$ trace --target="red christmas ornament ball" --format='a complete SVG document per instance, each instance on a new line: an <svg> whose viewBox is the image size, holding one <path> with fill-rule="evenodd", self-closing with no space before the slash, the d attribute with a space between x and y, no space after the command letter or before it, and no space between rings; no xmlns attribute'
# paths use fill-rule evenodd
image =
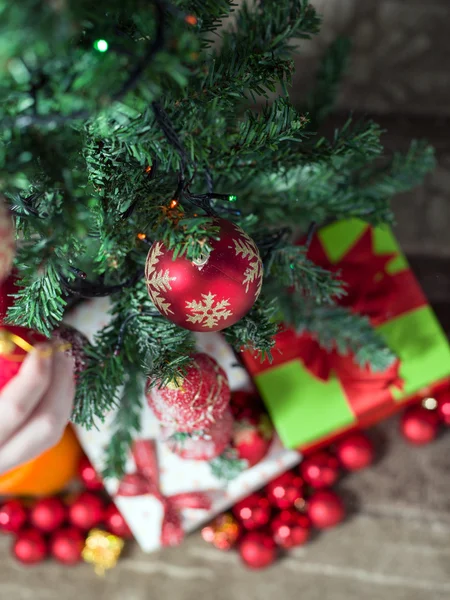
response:
<svg viewBox="0 0 450 600"><path fill-rule="evenodd" d="M341 522L345 516L345 508L341 498L333 490L318 490L308 499L308 515L313 526L319 529L331 528Z"/></svg>
<svg viewBox="0 0 450 600"><path fill-rule="evenodd" d="M266 414L260 414L257 419L249 419L245 418L235 422L233 430L233 445L239 458L247 461L249 467L252 467L264 458L269 450L273 438L274 432L273 426L269 418Z"/></svg>
<svg viewBox="0 0 450 600"><path fill-rule="evenodd" d="M180 377L177 381L162 388L154 387L150 388L147 395L149 405L162 425L180 432L192 432L210 428L224 413L229 404L230 396L230 390L227 377L224 371L212 357L203 353L194 353L184 377Z"/></svg>
<svg viewBox="0 0 450 600"><path fill-rule="evenodd" d="M304 483L301 477L293 471L289 471L279 476L266 485L266 492L268 500L276 507L282 510L293 507L300 508L303 506L304 502L303 496L304 490Z"/></svg>
<svg viewBox="0 0 450 600"><path fill-rule="evenodd" d="M344 468L350 471L356 471L367 467L373 463L375 456L375 449L370 439L363 432L354 432L337 442L335 446L335 453L341 464Z"/></svg>
<svg viewBox="0 0 450 600"><path fill-rule="evenodd" d="M339 463L335 456L324 450L315 453L305 458L300 465L300 472L304 482L317 489L333 486L339 477Z"/></svg>
<svg viewBox="0 0 450 600"><path fill-rule="evenodd" d="M0 390L18 373L26 356L26 351L19 347L9 335L12 334L21 338L31 345L48 341L45 337L32 330L20 327L12 326L3 326L0 332Z"/></svg>
<svg viewBox="0 0 450 600"><path fill-rule="evenodd" d="M21 502L15 498L4 502L0 507L0 531L3 532L18 533L24 526L27 520L27 511Z"/></svg>
<svg viewBox="0 0 450 600"><path fill-rule="evenodd" d="M445 391L439 395L437 402L438 402L437 408L437 412L440 419L445 425L450 426L450 391Z"/></svg>
<svg viewBox="0 0 450 600"><path fill-rule="evenodd" d="M66 517L67 511L66 507L60 499L55 497L49 497L38 500L31 509L30 514L30 520L33 526L46 533L54 531L61 526Z"/></svg>
<svg viewBox="0 0 450 600"><path fill-rule="evenodd" d="M275 561L277 554L277 550L276 545L272 537L268 532L262 531L251 531L244 535L239 545L239 553L243 562L250 568L255 569L261 569L267 567Z"/></svg>
<svg viewBox="0 0 450 600"><path fill-rule="evenodd" d="M190 330L202 332L218 331L230 326L240 320L251 308L259 295L262 283L263 271L262 263L257 246L244 230L232 222L216 217L212 224L218 228L217 238L209 240L210 251L196 261L190 261L185 256L174 259L174 252L166 248L162 242L154 242L148 254L146 268L146 281L150 297L158 310L167 318L178 325Z"/></svg>
<svg viewBox="0 0 450 600"><path fill-rule="evenodd" d="M14 227L10 214L3 196L0 196L0 283L8 276L11 270L15 252Z"/></svg>
<svg viewBox="0 0 450 600"><path fill-rule="evenodd" d="M67 342L71 347L66 350L66 354L70 356L74 359L74 365L75 381L80 376L78 375L86 369L86 347L90 344L87 337L76 329L66 324L61 324L53 333L54 337L61 342Z"/></svg>
<svg viewBox="0 0 450 600"><path fill-rule="evenodd" d="M250 530L256 529L265 526L269 522L271 513L271 507L267 498L259 493L254 493L238 502L234 506L232 510L234 515L238 519L245 529Z"/></svg>
<svg viewBox="0 0 450 600"><path fill-rule="evenodd" d="M437 410L430 410L420 405L415 405L407 408L402 416L400 425L402 434L411 443L415 445L421 445L429 443L436 438L439 426L439 416Z"/></svg>
<svg viewBox="0 0 450 600"><path fill-rule="evenodd" d="M99 491L104 489L104 485L102 480L86 456L83 456L80 460L78 468L78 474L85 488L90 491Z"/></svg>
<svg viewBox="0 0 450 600"><path fill-rule="evenodd" d="M163 433L170 436L165 440L168 448L183 459L203 461L210 461L223 453L230 443L232 434L234 420L230 410L228 408L220 418L207 429L201 431L198 435L192 434L181 434L173 433L171 436L169 430L163 428Z"/></svg>
<svg viewBox="0 0 450 600"><path fill-rule="evenodd" d="M96 495L90 492L83 492L78 495L69 507L69 519L71 524L83 530L88 530L98 525L103 521L104 515L104 508L102 500Z"/></svg>
<svg viewBox="0 0 450 600"><path fill-rule="evenodd" d="M21 562L25 564L35 564L44 560L48 553L47 544L43 535L39 530L29 528L24 530L19 533L13 544L12 551L13 555Z"/></svg>
<svg viewBox="0 0 450 600"><path fill-rule="evenodd" d="M85 542L85 537L81 531L74 527L67 527L54 532L50 540L50 553L52 557L63 564L72 565L80 561Z"/></svg>
<svg viewBox="0 0 450 600"><path fill-rule="evenodd" d="M275 541L279 546L287 549L304 544L309 539L311 523L308 517L295 509L290 509L279 512L271 522L270 526Z"/></svg>
<svg viewBox="0 0 450 600"><path fill-rule="evenodd" d="M117 508L114 503L110 503L106 508L104 512L104 524L106 529L111 533L119 537L127 539L132 539L133 535L131 531L124 518Z"/></svg>

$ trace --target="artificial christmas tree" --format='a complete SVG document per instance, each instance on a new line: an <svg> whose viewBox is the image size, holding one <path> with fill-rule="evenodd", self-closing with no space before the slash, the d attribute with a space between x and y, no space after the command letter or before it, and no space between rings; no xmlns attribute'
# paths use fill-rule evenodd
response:
<svg viewBox="0 0 450 600"><path fill-rule="evenodd" d="M395 358L365 317L357 315L351 302L339 307L335 303L345 292L338 275L312 263L307 253L316 226L343 217L359 217L374 225L391 221L390 196L417 184L433 165L433 151L425 144L413 143L406 154L385 158L380 140L381 131L374 123L349 121L329 138L322 135L321 124L332 108L336 83L345 64L345 43L339 41L330 48L306 105L297 109L290 104L287 90L293 70L291 55L295 44L317 33L321 20L307 0L274 0L236 7L230 0L128 1L100 0L93 5L78 2L46 3L36 10L35 0L16 3L0 0L1 129L0 188L15 222L18 241L15 260L18 276L18 289L6 321L49 336L62 320L66 307L76 299L110 296L112 317L84 351L82 371L78 373L73 421L90 428L117 405L112 440L107 446L106 473L122 475L133 439L139 435L144 375L157 389L180 384L190 368L195 343L189 328L224 329L224 335L237 351L246 346L268 357L281 322L310 332L314 339L377 369L386 369ZM1 278L9 272L9 252L0 269ZM11 248L9 225L0 247ZM294 244L300 231L308 232L303 245ZM278 95L270 104L263 99L275 91Z"/></svg>

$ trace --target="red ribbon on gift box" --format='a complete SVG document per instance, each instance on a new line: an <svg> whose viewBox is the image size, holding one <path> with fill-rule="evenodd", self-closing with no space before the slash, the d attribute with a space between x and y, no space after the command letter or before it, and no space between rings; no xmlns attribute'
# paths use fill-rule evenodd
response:
<svg viewBox="0 0 450 600"><path fill-rule="evenodd" d="M338 300L338 304L368 317L374 327L405 313L426 305L426 299L411 270L407 269L391 274L387 269L390 262L398 256L396 252L377 254L374 248L373 228L368 227L360 237L339 262L333 262L329 259L318 234L312 239L308 254L314 263L336 274L345 284L346 295ZM265 361L261 363L258 357L246 353L245 360L252 376L292 360L300 360L312 375L323 381L327 381L333 372L339 380L352 410L357 418L360 425L373 421L376 414L382 414L395 403L391 392L394 388L403 389L403 384L399 375L400 361L396 361L384 372L372 372L369 367L363 368L356 364L352 354L341 356L335 349L329 350L322 348L312 335L306 334L299 335L292 329L280 331L275 338L276 344L272 362Z"/></svg>
<svg viewBox="0 0 450 600"><path fill-rule="evenodd" d="M132 447L132 453L137 469L135 473L126 474L120 482L117 495L130 497L144 495L152 495L160 501L164 510L161 531L161 544L166 547L180 544L184 537L181 519L180 510L185 508L207 510L211 509L211 500L206 492L189 492L166 496L161 492L159 480L159 471L155 440L137 440Z"/></svg>

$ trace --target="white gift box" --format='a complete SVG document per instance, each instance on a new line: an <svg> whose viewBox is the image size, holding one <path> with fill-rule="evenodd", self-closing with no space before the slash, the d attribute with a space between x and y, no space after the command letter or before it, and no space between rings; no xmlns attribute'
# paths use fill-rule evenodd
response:
<svg viewBox="0 0 450 600"><path fill-rule="evenodd" d="M158 441L159 424L144 400L143 405L141 439L156 439L161 493L165 496L186 492L201 491L211 492L211 510L181 509L182 525L185 532L192 531L280 474L300 462L301 456L298 452L285 450L276 436L265 459L253 467L243 471L236 479L225 483L213 476L208 463L182 459L170 451L162 441ZM116 496L119 481L111 479L105 482L106 489L114 500L142 549L148 552L155 550L161 546L160 538L164 507L158 499L150 495L128 497ZM252 389L252 382L245 369L238 365L232 349L218 333L195 333L198 348L214 357L226 372L232 390ZM97 299L83 303L73 311L66 321L92 340L94 334L108 323L108 299ZM81 427L77 427L77 433L81 444L96 470L101 472L103 468L104 449L108 444L112 433L110 427L115 414L112 410L98 429L87 431ZM127 464L127 472L136 473L135 461L130 457Z"/></svg>

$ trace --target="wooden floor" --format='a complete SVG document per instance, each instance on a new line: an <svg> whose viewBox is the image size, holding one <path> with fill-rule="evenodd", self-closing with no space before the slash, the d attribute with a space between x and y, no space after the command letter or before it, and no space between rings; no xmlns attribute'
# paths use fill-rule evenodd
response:
<svg viewBox="0 0 450 600"><path fill-rule="evenodd" d="M71 569L49 563L27 570L10 558L8 537L0 537L0 600L196 600L200 598L226 600L450 600L450 431L431 445L417 449L405 444L399 436L397 419L377 426L374 432L383 455L374 468L346 478L340 486L352 511L347 521L340 527L317 537L311 544L294 552L267 571L252 573L243 568L234 553L224 554L204 544L199 535L191 535L181 547L145 557L134 545L117 568L103 579L98 578L86 565ZM326 14L323 35L298 61L299 73L296 79L296 91L301 94L311 74L316 58L337 32L349 34L356 39L351 67L340 100L340 112L352 108L363 114L373 114L389 132L384 138L389 150L405 148L412 137L427 137L438 149L439 166L423 187L396 200L394 204L398 218L397 234L444 326L450 332L450 75L448 67L450 60L450 6L447 0L316 0Z"/></svg>

